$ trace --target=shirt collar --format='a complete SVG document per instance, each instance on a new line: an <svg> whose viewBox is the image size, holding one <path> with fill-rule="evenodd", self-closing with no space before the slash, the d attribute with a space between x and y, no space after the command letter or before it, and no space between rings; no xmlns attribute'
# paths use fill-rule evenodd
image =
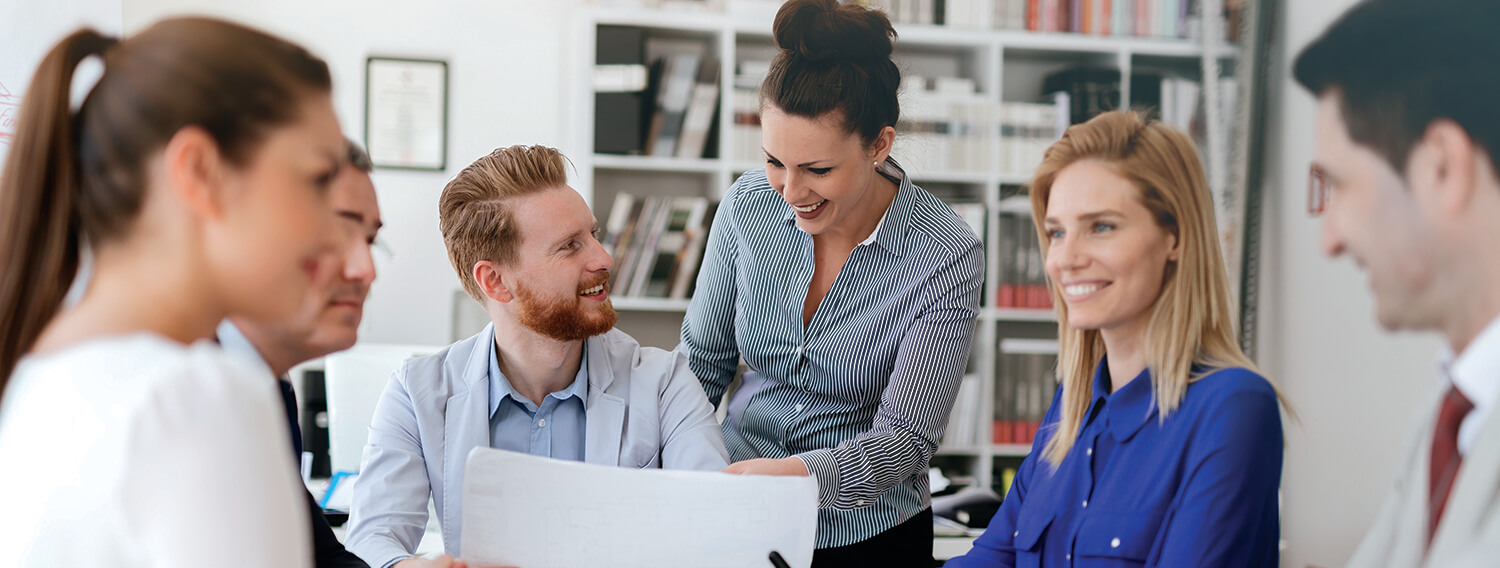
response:
<svg viewBox="0 0 1500 568"><path fill-rule="evenodd" d="M1109 393L1111 383L1106 356L1100 360L1095 372L1093 385L1095 403L1103 398L1106 405L1104 413L1105 426L1111 433L1115 439L1123 443L1131 438L1159 412L1154 403L1150 369L1144 370L1117 392Z"/></svg>
<svg viewBox="0 0 1500 568"><path fill-rule="evenodd" d="M243 333L230 320L224 319L216 330L216 338L223 351L239 359L252 361L264 369L266 373L270 373L269 364Z"/></svg>
<svg viewBox="0 0 1500 568"><path fill-rule="evenodd" d="M860 245L877 244L893 254L904 255L905 249L906 226L915 203L916 188L902 167L892 158L888 157L879 167L878 171L887 177L897 181L898 191L896 197L877 223L876 227ZM782 219L795 225L795 211L787 205Z"/></svg>
<svg viewBox="0 0 1500 568"><path fill-rule="evenodd" d="M488 377L489 387L489 417L493 417L503 399L508 396L512 399L529 407L534 406L530 401L516 392L511 384L499 369L497 351L492 340L489 349ZM565 389L549 394L547 398L555 398L563 402L571 397L576 397L586 405L589 375L588 370L588 346L586 340L583 344L579 370L573 382Z"/></svg>
<svg viewBox="0 0 1500 568"><path fill-rule="evenodd" d="M1485 416L1494 405L1500 392L1500 316L1488 324L1469 344L1461 354L1454 355L1450 345L1444 344L1439 355L1439 373L1449 381L1475 405L1475 412Z"/></svg>

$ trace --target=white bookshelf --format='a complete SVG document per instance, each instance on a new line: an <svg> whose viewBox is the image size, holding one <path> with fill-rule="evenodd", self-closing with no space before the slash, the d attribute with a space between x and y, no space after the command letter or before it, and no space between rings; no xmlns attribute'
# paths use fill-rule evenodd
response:
<svg viewBox="0 0 1500 568"><path fill-rule="evenodd" d="M701 195L717 201L740 173L762 167L762 163L735 158L732 103L739 60L765 60L773 53L771 13L752 16L714 12L684 12L587 6L577 14L574 75L565 91L573 95L570 154L578 170L575 186L593 206L600 221L607 218L614 194L620 191L649 195ZM600 25L635 26L670 36L700 40L721 63L718 137L719 159L689 159L593 154L594 117L591 86L597 31ZM974 81L977 98L993 103L1035 101L1045 74L1083 63L1120 71L1120 108L1130 108L1132 72L1140 68L1165 69L1179 74L1233 68L1241 47L1213 41L968 29L897 24L896 58L905 76L937 77L949 72ZM944 197L955 191L965 202L982 203L986 210L986 285L969 370L981 378L977 423L950 425L950 429L975 428L977 443L967 447L941 447L939 459L966 463L958 473L970 475L982 486L991 486L999 477L995 461L1023 457L1030 451L1030 444L990 444L999 344L1006 336L1055 336L1055 315L1051 309L994 308L1002 253L989 244L999 242L999 217L1003 208L1012 214L1029 212L1029 207L1011 201L1001 205L1002 187L1029 184L1029 172L999 172L999 129L988 131L989 168L978 171L944 171L907 167L914 181ZM624 331L654 336L669 349L689 300L619 297L612 299ZM1221 96L1199 75L1205 97ZM1227 163L1226 157L1210 155L1204 160L1210 165ZM1225 144L1209 141L1209 152L1225 152ZM899 128L895 159L902 160L902 133ZM1225 127L1213 127L1209 134L1224 134Z"/></svg>

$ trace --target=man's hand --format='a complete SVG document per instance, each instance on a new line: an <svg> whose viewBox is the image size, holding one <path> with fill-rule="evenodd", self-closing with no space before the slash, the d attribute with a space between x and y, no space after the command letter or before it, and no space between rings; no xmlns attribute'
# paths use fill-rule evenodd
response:
<svg viewBox="0 0 1500 568"><path fill-rule="evenodd" d="M805 476L809 475L805 463L796 456L780 459L761 458L747 460L733 463L723 470L724 473L758 475Z"/></svg>
<svg viewBox="0 0 1500 568"><path fill-rule="evenodd" d="M501 568L499 567L486 567L472 566L464 561L445 554L434 558L412 557L393 564L392 568Z"/></svg>

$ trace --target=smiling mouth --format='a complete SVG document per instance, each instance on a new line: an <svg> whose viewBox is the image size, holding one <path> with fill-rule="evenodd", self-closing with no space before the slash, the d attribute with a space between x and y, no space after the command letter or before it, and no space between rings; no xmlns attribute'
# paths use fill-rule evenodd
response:
<svg viewBox="0 0 1500 568"><path fill-rule="evenodd" d="M1063 291L1066 296L1076 298L1090 295L1109 285L1107 284L1091 283L1089 284L1077 284L1064 286Z"/></svg>
<svg viewBox="0 0 1500 568"><path fill-rule="evenodd" d="M602 294L606 291L606 284L602 283L598 285L584 290L579 293L579 295L587 297L592 296L596 296Z"/></svg>
<svg viewBox="0 0 1500 568"><path fill-rule="evenodd" d="M794 210L803 213L809 213L817 210L827 203L827 198L812 205L806 206L792 206Z"/></svg>

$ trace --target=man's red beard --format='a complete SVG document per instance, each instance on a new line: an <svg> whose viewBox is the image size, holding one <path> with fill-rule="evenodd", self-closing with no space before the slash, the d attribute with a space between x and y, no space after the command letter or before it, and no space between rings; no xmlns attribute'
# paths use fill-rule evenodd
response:
<svg viewBox="0 0 1500 568"><path fill-rule="evenodd" d="M517 282L516 291L519 310L519 322L525 327L543 335L559 341L576 341L602 334L612 329L617 321L617 314L608 300L595 307L588 306L593 301L586 301L575 292L572 297L556 299L544 299L527 287ZM579 290L585 290L607 282L608 273L594 282L588 283Z"/></svg>

